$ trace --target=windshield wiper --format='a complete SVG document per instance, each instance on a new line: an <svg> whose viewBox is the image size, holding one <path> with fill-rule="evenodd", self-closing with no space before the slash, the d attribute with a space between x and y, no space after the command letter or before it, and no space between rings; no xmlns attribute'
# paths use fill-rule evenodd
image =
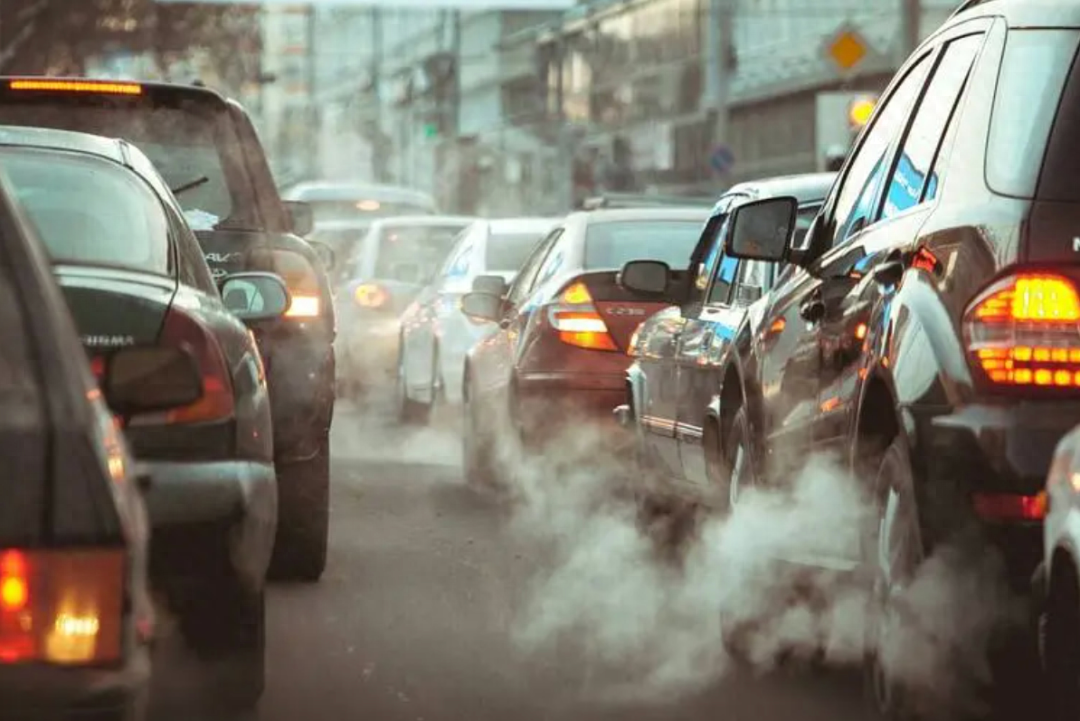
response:
<svg viewBox="0 0 1080 721"><path fill-rule="evenodd" d="M206 176L202 176L197 179L180 186L171 190L174 196L178 196L183 193L198 187L209 182L210 179Z"/></svg>

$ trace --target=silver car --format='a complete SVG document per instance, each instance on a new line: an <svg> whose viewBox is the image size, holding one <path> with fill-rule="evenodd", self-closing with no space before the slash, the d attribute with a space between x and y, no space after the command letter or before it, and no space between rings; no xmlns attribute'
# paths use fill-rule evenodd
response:
<svg viewBox="0 0 1080 721"><path fill-rule="evenodd" d="M497 327L492 323L470 319L459 308L460 297L473 290L475 282L509 283L531 251L558 222L557 218L512 218L493 220L478 220L464 232L437 276L420 293L401 317L401 337L397 384L400 418L406 422L425 423L437 398L457 405L462 397L462 380L465 355L472 345Z"/></svg>

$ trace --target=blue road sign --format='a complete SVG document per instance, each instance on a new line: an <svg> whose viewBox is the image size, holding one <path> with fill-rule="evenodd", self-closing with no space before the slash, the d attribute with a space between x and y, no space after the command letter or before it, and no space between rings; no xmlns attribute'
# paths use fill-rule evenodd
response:
<svg viewBox="0 0 1080 721"><path fill-rule="evenodd" d="M710 165L714 171L720 174L727 174L734 166L735 162L735 158L731 149L724 145L719 145L715 147L710 155Z"/></svg>

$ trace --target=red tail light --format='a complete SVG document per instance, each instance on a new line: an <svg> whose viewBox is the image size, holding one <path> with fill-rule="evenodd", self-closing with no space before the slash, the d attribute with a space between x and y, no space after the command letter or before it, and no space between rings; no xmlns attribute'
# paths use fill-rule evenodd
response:
<svg viewBox="0 0 1080 721"><path fill-rule="evenodd" d="M1080 388L1080 297L1072 280L1052 274L1017 274L994 283L972 302L964 316L964 335L972 362L989 382L999 386Z"/></svg>
<svg viewBox="0 0 1080 721"><path fill-rule="evenodd" d="M561 341L569 345L592 350L617 351L618 349L603 319L594 306L592 297L584 283L575 282L562 291L556 303L549 311L549 319L552 326L558 333Z"/></svg>
<svg viewBox="0 0 1080 721"><path fill-rule="evenodd" d="M973 498L973 504L977 515L985 520L992 521L1040 521L1045 518L1047 509L1045 493L1030 496L1013 494L996 494L976 493Z"/></svg>
<svg viewBox="0 0 1080 721"><path fill-rule="evenodd" d="M126 593L126 557L122 549L32 550L0 549L0 665L28 662L44 662L68 665L116 663L121 660L123 644L123 617Z"/></svg>
<svg viewBox="0 0 1080 721"><path fill-rule="evenodd" d="M229 418L234 414L234 406L230 375L224 358L216 340L211 333L194 319L181 311L172 308L166 316L160 340L161 344L184 348L191 352L197 361L202 379L203 394L199 400L188 406L168 411L164 415L165 422L172 424L209 422Z"/></svg>

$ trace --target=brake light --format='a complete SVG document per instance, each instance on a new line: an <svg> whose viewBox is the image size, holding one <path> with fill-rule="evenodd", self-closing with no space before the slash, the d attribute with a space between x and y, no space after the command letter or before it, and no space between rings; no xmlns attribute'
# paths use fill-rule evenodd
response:
<svg viewBox="0 0 1080 721"><path fill-rule="evenodd" d="M592 350L614 351L618 350L606 324L593 305L593 299L585 284L581 282L574 282L562 291L556 304L549 310L549 319L552 326L558 332L560 341L569 345Z"/></svg>
<svg viewBox="0 0 1080 721"><path fill-rule="evenodd" d="M1045 492L1034 495L1002 494L976 493L973 497L973 505L976 513L980 518L990 521L1040 521L1045 518L1047 509L1046 494Z"/></svg>
<svg viewBox="0 0 1080 721"><path fill-rule="evenodd" d="M68 665L113 663L122 659L123 611L125 604L125 552L121 549L33 550L0 549L0 665L27 662L45 662Z"/></svg>
<svg viewBox="0 0 1080 721"><path fill-rule="evenodd" d="M372 309L377 309L382 308L388 304L390 297L388 292L380 285L372 283L365 283L358 286L354 292L354 298L357 304L362 307Z"/></svg>
<svg viewBox="0 0 1080 721"><path fill-rule="evenodd" d="M33 79L9 81L9 89L16 91L41 91L82 92L127 95L141 95L143 90L141 84L133 83L102 81L65 80Z"/></svg>
<svg viewBox="0 0 1080 721"><path fill-rule="evenodd" d="M1074 284L1067 278L1050 274L1019 274L994 283L974 300L964 316L965 341L974 363L991 383L1007 386L1080 387L1080 297Z"/></svg>
<svg viewBox="0 0 1080 721"><path fill-rule="evenodd" d="M141 425L163 422L169 424L198 423L222 420L230 417L235 413L231 380L225 360L216 340L211 333L192 317L175 309L171 309L166 316L160 343L186 349L196 358L202 380L203 394L198 400L188 406L153 415L137 416L132 423Z"/></svg>

